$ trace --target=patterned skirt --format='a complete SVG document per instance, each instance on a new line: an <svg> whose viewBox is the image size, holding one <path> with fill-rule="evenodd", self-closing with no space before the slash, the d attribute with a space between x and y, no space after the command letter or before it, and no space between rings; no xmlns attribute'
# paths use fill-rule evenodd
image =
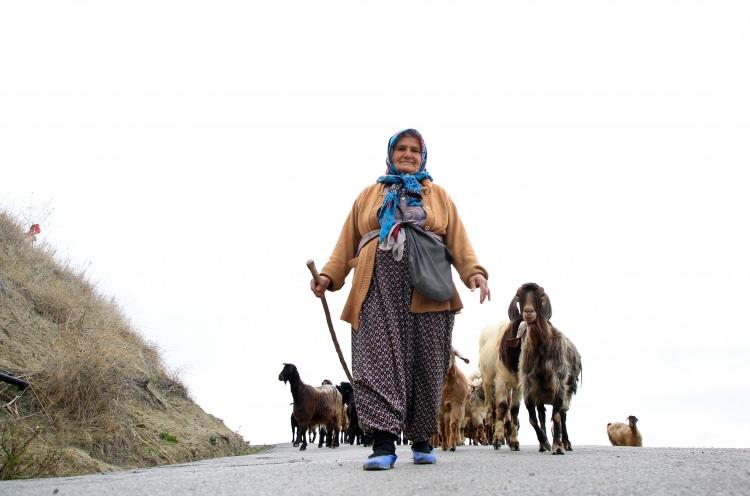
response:
<svg viewBox="0 0 750 496"><path fill-rule="evenodd" d="M410 312L412 288L408 265L408 244L401 260L397 262L389 251L377 250L372 281L361 311L359 331L352 331L352 362L356 407L360 424L365 431L380 430L397 434L403 427L407 438L416 441L428 440L437 430L437 417L439 410L443 378L449 365L454 312L450 311L421 313L417 314Z"/></svg>

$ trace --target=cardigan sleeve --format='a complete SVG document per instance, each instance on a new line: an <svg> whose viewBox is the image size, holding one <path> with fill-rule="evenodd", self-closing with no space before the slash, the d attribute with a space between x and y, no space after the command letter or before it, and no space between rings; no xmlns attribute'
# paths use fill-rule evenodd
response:
<svg viewBox="0 0 750 496"><path fill-rule="evenodd" d="M445 192L445 197L448 219L446 231L444 238L445 243L450 251L453 258L453 263L463 283L468 287L468 280L472 275L480 273L488 280L488 274L485 268L479 264L478 260L456 207L451 198Z"/></svg>
<svg viewBox="0 0 750 496"><path fill-rule="evenodd" d="M343 287L346 277L351 269L351 267L348 262L354 258L357 247L362 236L358 228L358 219L362 207L361 202L363 194L361 193L355 201L342 227L338 240L328 261L319 273L328 277L331 281L329 288L330 291L335 291Z"/></svg>

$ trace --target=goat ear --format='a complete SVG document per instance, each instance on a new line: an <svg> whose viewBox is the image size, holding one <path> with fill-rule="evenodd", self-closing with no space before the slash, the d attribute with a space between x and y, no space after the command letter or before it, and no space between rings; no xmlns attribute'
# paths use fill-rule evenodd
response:
<svg viewBox="0 0 750 496"><path fill-rule="evenodd" d="M551 318L552 313L551 304L549 298L546 293L542 293L541 299L541 303L540 314L543 319L549 321Z"/></svg>
<svg viewBox="0 0 750 496"><path fill-rule="evenodd" d="M518 306L520 300L517 295L512 299L508 309L508 316L511 321L517 321L520 317L520 311Z"/></svg>

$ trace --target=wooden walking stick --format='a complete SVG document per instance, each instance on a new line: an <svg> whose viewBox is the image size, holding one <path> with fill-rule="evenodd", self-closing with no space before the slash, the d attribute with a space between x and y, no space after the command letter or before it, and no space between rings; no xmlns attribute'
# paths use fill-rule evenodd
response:
<svg viewBox="0 0 750 496"><path fill-rule="evenodd" d="M350 383L354 383L350 372L343 355L334 330L330 313L325 296L325 293L320 298L322 303L331 337L341 364ZM312 275L315 281L316 285L319 284L320 276L316 268L313 260L308 260L306 264Z"/></svg>

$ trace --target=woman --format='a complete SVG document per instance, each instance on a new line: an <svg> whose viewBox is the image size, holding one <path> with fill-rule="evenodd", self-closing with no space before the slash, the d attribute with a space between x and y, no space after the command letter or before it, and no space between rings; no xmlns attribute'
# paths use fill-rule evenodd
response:
<svg viewBox="0 0 750 496"><path fill-rule="evenodd" d="M423 138L415 129L407 129L396 134L388 141L387 173L360 193L348 215L330 259L320 272L319 284L311 280L311 289L318 298L327 290L334 291L341 288L350 269L355 268L352 287L341 318L352 326L352 363L356 406L360 425L373 435L373 452L363 465L364 470L390 469L396 461L395 446L397 434L403 426L406 437L413 441L414 463L431 465L437 461L434 452L428 441L436 432L443 377L449 365L454 314L463 306L452 283L448 289L449 298L443 301L428 298L413 287L408 262L410 248L405 229L419 229L444 243L462 280L472 290L480 288L480 303L490 296L486 271L478 262L455 206L443 188L432 183L432 177L425 171L427 154Z"/></svg>

